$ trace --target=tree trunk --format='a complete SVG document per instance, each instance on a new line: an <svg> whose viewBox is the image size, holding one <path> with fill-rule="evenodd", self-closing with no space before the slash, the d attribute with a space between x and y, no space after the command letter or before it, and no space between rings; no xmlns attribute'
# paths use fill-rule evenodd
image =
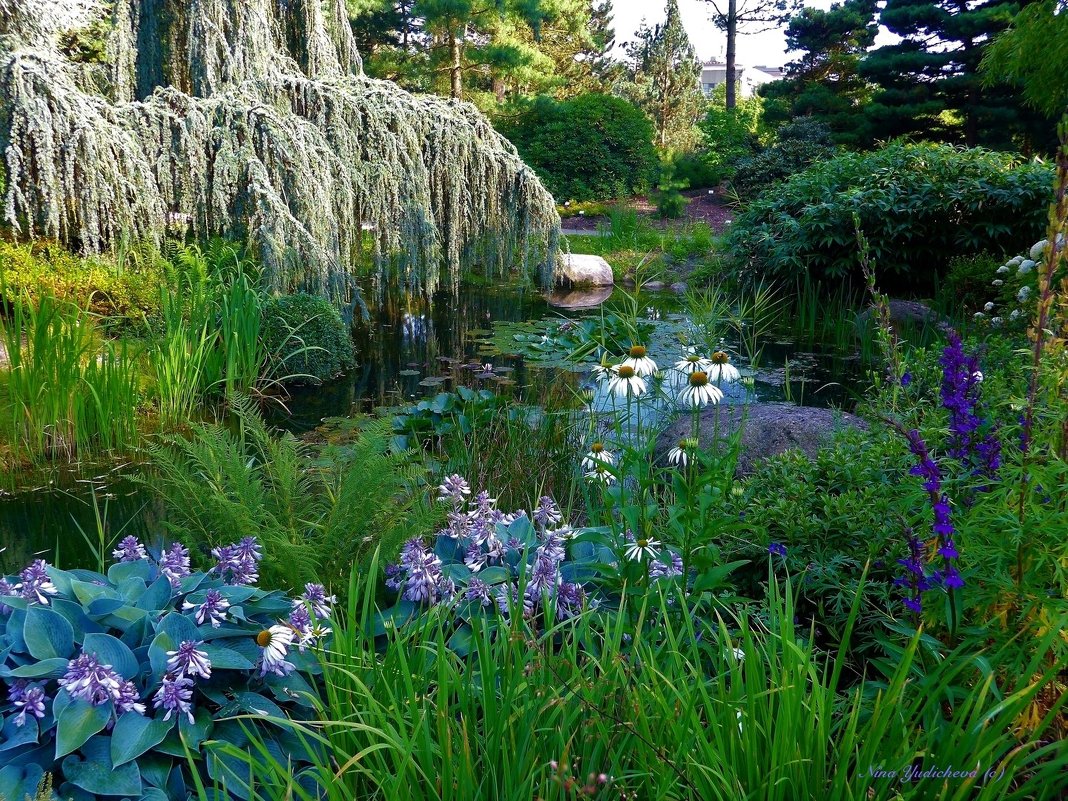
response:
<svg viewBox="0 0 1068 801"><path fill-rule="evenodd" d="M737 0L729 0L727 22L726 67L726 109L731 110L736 107L737 79L736 52L738 22L737 17Z"/></svg>
<svg viewBox="0 0 1068 801"><path fill-rule="evenodd" d="M451 97L456 100L462 100L462 70L460 37L454 32L450 33L451 66L450 70L451 74Z"/></svg>

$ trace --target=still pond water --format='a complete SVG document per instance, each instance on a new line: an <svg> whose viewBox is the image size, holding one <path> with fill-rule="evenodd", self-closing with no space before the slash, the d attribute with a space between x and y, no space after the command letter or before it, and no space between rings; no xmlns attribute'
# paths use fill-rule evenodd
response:
<svg viewBox="0 0 1068 801"><path fill-rule="evenodd" d="M511 393L533 403L564 368L544 365L528 356L509 352L515 324L559 320L562 315L579 320L602 314L600 309L564 310L554 308L533 288L465 287L458 294L438 293L430 302L409 298L384 302L367 323L358 321L354 328L358 367L330 384L293 390L285 412L275 409L268 414L272 424L299 434L315 429L323 419L402 404L454 388L459 383ZM81 464L28 474L3 476L0 486L0 575L15 573L38 555L65 567L95 566L101 527L106 543L130 533L150 543L159 541L165 525L166 513L151 491L130 479L139 469L135 459L121 463ZM862 372L857 357L796 346L783 334L765 337L761 365L751 389L735 388L726 401L794 399L808 405L834 405L850 409L860 390ZM684 323L679 296L667 291L642 296L643 314L663 330L668 341ZM678 341L675 352L666 357L651 346L651 354L665 367L678 358ZM492 364L492 371L472 369L477 364ZM576 387L584 378L574 374L570 379ZM612 403L601 394L598 404ZM615 296L602 308L611 308ZM524 330L543 330L531 325Z"/></svg>

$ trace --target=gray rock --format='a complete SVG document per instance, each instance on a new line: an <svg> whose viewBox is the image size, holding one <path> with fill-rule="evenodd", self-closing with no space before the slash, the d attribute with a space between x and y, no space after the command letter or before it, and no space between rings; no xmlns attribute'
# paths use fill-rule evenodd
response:
<svg viewBox="0 0 1068 801"><path fill-rule="evenodd" d="M664 290L666 286L665 282L661 281L649 281L642 285L642 289L649 291L659 291Z"/></svg>
<svg viewBox="0 0 1068 801"><path fill-rule="evenodd" d="M614 290L613 286L594 287L573 289L559 289L547 295L546 299L550 306L567 309L577 309L594 307L601 304L611 296Z"/></svg>
<svg viewBox="0 0 1068 801"><path fill-rule="evenodd" d="M611 266L604 258L595 255L575 254L566 253L561 254L555 275L555 285L565 288L574 287L609 286L614 285L614 278Z"/></svg>
<svg viewBox="0 0 1068 801"><path fill-rule="evenodd" d="M682 294L688 291L688 284L685 282L678 282L671 284L670 289L677 293Z"/></svg>
<svg viewBox="0 0 1068 801"><path fill-rule="evenodd" d="M747 405L728 405L707 407L701 412L700 431L700 442L703 449L711 448L715 432L724 448L726 438L732 435L744 420L740 452L736 474L742 476L752 474L761 460L796 448L810 458L814 457L819 447L827 442L834 431L843 428L867 429L867 423L854 415L829 409L797 406L784 403L755 403ZM658 436L655 453L658 463L665 464L667 452L681 441L692 435L692 416L686 412Z"/></svg>
<svg viewBox="0 0 1068 801"><path fill-rule="evenodd" d="M939 314L922 302L898 299L889 299L889 307L891 324L901 325L899 324L930 325L944 330L950 326L948 319ZM858 315L858 322L866 325L872 316L872 311L868 309Z"/></svg>

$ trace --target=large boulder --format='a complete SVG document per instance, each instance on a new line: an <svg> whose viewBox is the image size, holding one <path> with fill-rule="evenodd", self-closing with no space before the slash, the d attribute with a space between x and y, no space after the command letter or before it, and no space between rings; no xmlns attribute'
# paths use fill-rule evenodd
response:
<svg viewBox="0 0 1068 801"><path fill-rule="evenodd" d="M819 447L827 442L834 431L844 427L867 429L867 423L854 415L830 409L798 406L784 403L756 403L745 405L727 405L707 407L701 412L700 431L700 443L703 450L711 448L714 436L718 434L721 445L744 423L739 458L736 470L738 476L753 474L761 460L794 449L799 450L809 457L814 457ZM657 437L656 456L658 463L665 464L667 452L681 441L692 435L692 418L690 414L684 414Z"/></svg>
<svg viewBox="0 0 1068 801"><path fill-rule="evenodd" d="M584 288L558 289L546 295L547 302L554 307L566 309L580 309L598 306L610 297L614 291L614 286L597 286Z"/></svg>
<svg viewBox="0 0 1068 801"><path fill-rule="evenodd" d="M560 255L557 269L555 275L555 282L558 286L566 288L575 287L610 286L614 284L614 277L611 265L602 256L564 253Z"/></svg>
<svg viewBox="0 0 1068 801"><path fill-rule="evenodd" d="M922 302L918 301L899 299L890 299L888 304L891 324L898 327L903 324L921 326L928 325L944 331L950 326L949 320ZM868 309L858 315L858 322L866 325L872 317L872 311Z"/></svg>

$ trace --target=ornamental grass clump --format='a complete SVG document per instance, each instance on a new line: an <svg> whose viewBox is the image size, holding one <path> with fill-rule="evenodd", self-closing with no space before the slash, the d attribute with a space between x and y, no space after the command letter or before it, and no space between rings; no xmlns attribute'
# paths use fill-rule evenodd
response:
<svg viewBox="0 0 1068 801"><path fill-rule="evenodd" d="M87 570L60 570L39 559L15 577L0 577L0 709L4 768L0 782L0 794L15 799L32 796L44 773L52 774L59 798L185 796L186 789L220 776L219 762L205 757L204 745L211 738L239 742L258 726L231 720L240 713L306 719L311 715L314 677L320 673L317 654L331 633L334 598L319 585L309 584L297 599L253 586L262 552L256 540L248 539L215 550L216 565L205 572L191 570L189 552L178 543L157 553L129 535L114 548L115 562L105 574ZM286 746L296 765L308 759L308 753Z"/></svg>

